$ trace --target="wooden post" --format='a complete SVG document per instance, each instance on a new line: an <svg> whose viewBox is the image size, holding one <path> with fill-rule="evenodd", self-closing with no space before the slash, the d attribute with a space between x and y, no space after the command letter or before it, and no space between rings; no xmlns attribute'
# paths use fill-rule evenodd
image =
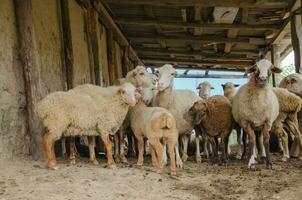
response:
<svg viewBox="0 0 302 200"><path fill-rule="evenodd" d="M91 51L93 60L92 60L94 71L95 84L97 85L101 85L100 71L99 56L99 52L97 34L97 19L96 21L95 11L93 7L93 0L88 0L87 17L88 35L88 39L91 46Z"/></svg>
<svg viewBox="0 0 302 200"><path fill-rule="evenodd" d="M302 55L302 30L301 21L301 17L297 15L292 15L291 20L291 34L292 44L295 56L295 69L297 73L302 73L301 59Z"/></svg>
<svg viewBox="0 0 302 200"><path fill-rule="evenodd" d="M273 65L277 67L281 67L279 66L280 64L280 53L278 49L278 46L275 44L273 44L271 48L271 60ZM273 86L275 87L279 84L280 80L281 79L277 76L279 75L274 73L272 74Z"/></svg>
<svg viewBox="0 0 302 200"><path fill-rule="evenodd" d="M112 30L108 29L107 34L107 47L108 65L109 77L110 85L112 85L114 83L115 79L115 48L113 34Z"/></svg>
<svg viewBox="0 0 302 200"><path fill-rule="evenodd" d="M74 60L73 56L72 39L70 23L69 15L69 11L68 0L60 0L61 14L62 27L63 37L64 58L65 64L66 76L67 88L68 90L72 88L73 88L73 64Z"/></svg>
<svg viewBox="0 0 302 200"><path fill-rule="evenodd" d="M35 43L32 10L31 0L14 0L16 23L18 40L19 44L19 48L20 58L23 70L26 99L27 107L26 105L27 113L28 131L30 138L30 152L34 159L38 159L42 158L42 131L43 129L39 119L36 112L36 106L38 101L40 100L41 96L37 88L38 84L38 62L37 58L38 54Z"/></svg>

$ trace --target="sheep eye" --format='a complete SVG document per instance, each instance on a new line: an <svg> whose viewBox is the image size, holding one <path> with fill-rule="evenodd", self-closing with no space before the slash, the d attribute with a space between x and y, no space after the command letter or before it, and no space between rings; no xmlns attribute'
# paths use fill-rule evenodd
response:
<svg viewBox="0 0 302 200"><path fill-rule="evenodd" d="M142 72L141 71L140 76L143 76L145 74Z"/></svg>

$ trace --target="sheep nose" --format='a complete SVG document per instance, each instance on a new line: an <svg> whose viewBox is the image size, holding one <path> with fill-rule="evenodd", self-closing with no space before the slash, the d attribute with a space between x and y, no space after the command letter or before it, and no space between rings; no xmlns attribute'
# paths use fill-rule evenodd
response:
<svg viewBox="0 0 302 200"><path fill-rule="evenodd" d="M264 81L268 80L267 79L265 76L261 76L260 75L259 80Z"/></svg>

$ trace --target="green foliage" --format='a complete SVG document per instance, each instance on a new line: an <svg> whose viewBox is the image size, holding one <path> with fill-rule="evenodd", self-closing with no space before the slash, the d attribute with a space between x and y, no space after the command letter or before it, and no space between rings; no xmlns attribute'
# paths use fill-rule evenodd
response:
<svg viewBox="0 0 302 200"><path fill-rule="evenodd" d="M295 68L294 64L289 64L291 65L282 65L279 67L283 70L281 74L280 75L281 79L282 79L287 76L293 73L295 73Z"/></svg>

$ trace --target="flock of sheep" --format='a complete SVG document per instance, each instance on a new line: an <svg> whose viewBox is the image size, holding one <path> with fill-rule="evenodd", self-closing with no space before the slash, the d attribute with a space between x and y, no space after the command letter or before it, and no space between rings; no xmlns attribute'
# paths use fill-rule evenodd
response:
<svg viewBox="0 0 302 200"><path fill-rule="evenodd" d="M254 169L258 155L265 158L267 167L271 168L272 164L269 149L270 130L278 135L283 153L283 161L289 160L288 139L286 127L302 150L302 139L298 127L297 113L301 110L302 100L302 76L298 74L292 74L282 80L279 88L273 88L268 85L268 79L272 73L281 73L280 69L272 65L270 61L264 59L259 61L247 71L251 74L247 84L243 84L235 94L235 87L239 87L229 82L223 85L224 95L211 96L212 86L207 81L198 85L199 96L190 90L174 90L173 83L177 71L169 64L165 64L156 71L156 75L148 73L143 66L138 66L128 73L126 77L119 80L118 86L102 87L88 84L79 86L65 92L55 92L47 96L38 103L37 112L46 129L43 139L43 145L47 166L54 169L58 168L53 144L62 137L75 136L88 136L88 144L91 162L98 164L94 151L95 143L94 136L100 136L104 144L106 152L108 165L112 168L116 168L115 161L120 160L127 163L125 152L125 141L126 129L130 127L137 142L138 156L137 165L142 166L147 138L153 165L160 174L169 157L171 175L176 175L176 167L182 168L188 157L188 147L193 140L196 145L196 161L201 163L200 140L203 140L203 150L208 157L210 152L214 160L219 159L221 163L226 163L230 152L228 143L229 137L234 128L237 132L237 141L239 145L237 156L239 158L248 156L248 167ZM114 159L113 153L110 135L114 135ZM256 139L260 142L259 148L256 147ZM221 150L221 159L218 158L218 150ZM256 137L255 131L259 131L259 137ZM249 146L247 149L247 137Z"/></svg>

